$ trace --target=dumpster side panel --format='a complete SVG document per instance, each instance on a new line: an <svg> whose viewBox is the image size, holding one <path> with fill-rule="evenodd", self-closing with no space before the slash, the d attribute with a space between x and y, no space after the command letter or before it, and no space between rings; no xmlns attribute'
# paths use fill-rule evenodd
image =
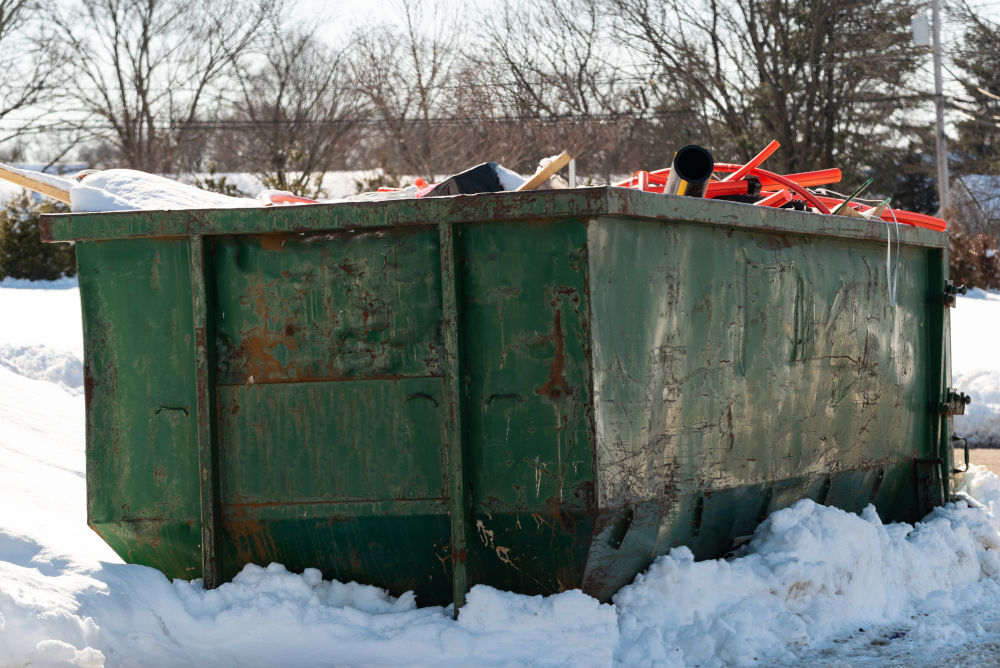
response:
<svg viewBox="0 0 1000 668"><path fill-rule="evenodd" d="M412 589L423 604L451 601L448 506L448 447L443 435L446 403L442 365L441 292L438 228L422 226L352 233L225 236L213 239L213 323L216 334L216 373L223 578L232 578L245 564L279 562L294 570L316 566L329 578L375 582L397 595Z"/></svg>
<svg viewBox="0 0 1000 668"><path fill-rule="evenodd" d="M217 381L219 385L406 376L441 376L441 338L439 329L441 304L437 237L433 228L415 227L357 233L347 232L305 235L256 235L221 237L212 246L217 269L216 294Z"/></svg>
<svg viewBox="0 0 1000 668"><path fill-rule="evenodd" d="M580 586L593 521L592 409L590 372L587 245L586 222L573 218L556 221L469 224L460 226L460 262L461 320L467 440L466 476L472 492L472 526L469 538L469 584L484 583L527 593L550 593Z"/></svg>
<svg viewBox="0 0 1000 668"><path fill-rule="evenodd" d="M193 578L201 575L198 464L195 416L194 369L189 252L186 239L161 239L126 241L84 242L77 246L84 330L84 367L87 408L87 444L88 523L127 561L153 566L171 577Z"/></svg>
<svg viewBox="0 0 1000 668"><path fill-rule="evenodd" d="M856 510L875 500L884 519L913 521L918 518L916 459L934 456L930 407L938 372L928 358L931 308L927 250L902 246L895 307L890 305L885 244L735 230L714 226L604 218L592 224L589 240L593 291L594 371L598 462L597 497L605 517L631 513L629 527L617 550L609 550L605 541L595 540L587 581L593 594L613 591L654 555L684 544L700 558L719 557L769 513L804 497Z"/></svg>

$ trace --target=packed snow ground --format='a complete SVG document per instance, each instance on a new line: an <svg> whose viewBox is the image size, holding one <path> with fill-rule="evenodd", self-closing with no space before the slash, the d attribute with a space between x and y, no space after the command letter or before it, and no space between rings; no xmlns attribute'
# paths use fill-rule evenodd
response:
<svg viewBox="0 0 1000 668"><path fill-rule="evenodd" d="M964 486L970 498L936 510L916 526L881 523L871 508L860 516L803 501L768 518L740 558L695 563L685 548L661 558L606 605L575 591L548 597L525 597L480 586L473 589L456 622L446 608L418 608L411 595L393 599L375 587L322 580L318 572L290 573L279 565L247 567L233 582L205 592L197 582L169 581L154 569L123 564L85 524L84 424L78 291L73 281L39 284L7 280L0 284L0 568L0 666L278 666L369 665L583 666L860 665L995 665L1000 662L1000 478L976 468ZM997 429L1000 368L987 337L1000 319L1000 295L980 293L961 299L952 316L956 385L980 395L960 430L992 434Z"/></svg>

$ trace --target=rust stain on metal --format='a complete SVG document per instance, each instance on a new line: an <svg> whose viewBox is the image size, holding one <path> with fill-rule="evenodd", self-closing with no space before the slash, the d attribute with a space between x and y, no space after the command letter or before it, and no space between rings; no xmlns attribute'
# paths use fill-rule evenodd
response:
<svg viewBox="0 0 1000 668"><path fill-rule="evenodd" d="M239 347L234 351L234 358L244 361L247 375L258 380L270 377L280 376L283 366L273 353L277 346L283 344L294 350L294 341L278 340L260 326L256 326L245 332Z"/></svg>
<svg viewBox="0 0 1000 668"><path fill-rule="evenodd" d="M89 365L84 365L84 384L85 404L88 406L92 405L93 396L93 392L95 385L95 380L94 375Z"/></svg>
<svg viewBox="0 0 1000 668"><path fill-rule="evenodd" d="M556 309L554 319L554 330L550 340L554 340L555 352L548 380L536 390L536 395L544 395L556 399L568 394L572 394L564 376L565 365L564 336L561 319L561 311Z"/></svg>
<svg viewBox="0 0 1000 668"><path fill-rule="evenodd" d="M255 519L246 520L231 520L226 523L226 528L233 538L233 542L237 553L237 561L241 563L258 562L271 558L278 554L278 546L273 539L265 523Z"/></svg>
<svg viewBox="0 0 1000 668"><path fill-rule="evenodd" d="M261 246L264 251L280 251L284 250L286 241L286 235L282 234L264 234L260 236Z"/></svg>
<svg viewBox="0 0 1000 668"><path fill-rule="evenodd" d="M239 512L245 513L245 509L268 508L303 506L341 505L370 503L374 500L368 498L348 498L342 497L323 499L299 499L264 501L259 502L247 500L236 493L234 500L225 504L225 509L235 515ZM438 502L443 505L448 501L448 497L420 497L406 496L404 497L388 495L377 499L378 502L409 503ZM347 520L352 518L347 515L342 518L331 518Z"/></svg>

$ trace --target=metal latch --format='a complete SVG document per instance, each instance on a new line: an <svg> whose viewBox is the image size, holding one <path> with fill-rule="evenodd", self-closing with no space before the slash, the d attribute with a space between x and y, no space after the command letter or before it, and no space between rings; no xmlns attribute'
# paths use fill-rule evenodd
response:
<svg viewBox="0 0 1000 668"><path fill-rule="evenodd" d="M948 388L945 395L945 400L940 406L940 414L953 416L965 414L965 407L971 403L971 397L952 388Z"/></svg>
<svg viewBox="0 0 1000 668"><path fill-rule="evenodd" d="M960 294L964 296L967 294L968 290L967 286L963 285L957 286L950 280L946 280L943 300L945 305L952 308L956 306L956 297Z"/></svg>

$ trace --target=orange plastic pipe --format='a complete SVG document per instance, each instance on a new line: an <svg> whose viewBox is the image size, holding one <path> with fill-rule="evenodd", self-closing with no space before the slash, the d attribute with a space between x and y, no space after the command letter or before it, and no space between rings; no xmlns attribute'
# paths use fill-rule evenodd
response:
<svg viewBox="0 0 1000 668"><path fill-rule="evenodd" d="M947 227L947 221L937 217L904 210L887 208L880 218L889 223L894 221L937 231L945 231ZM861 213L867 213L875 207L851 202L851 206ZM843 203L842 199L826 197L820 197L827 205L835 207Z"/></svg>
<svg viewBox="0 0 1000 668"><path fill-rule="evenodd" d="M754 203L758 206L775 207L779 207L792 200L793 198L790 192L786 189L783 189L767 196Z"/></svg>
<svg viewBox="0 0 1000 668"><path fill-rule="evenodd" d="M662 192L664 186L671 170L667 168L651 172L642 170L638 171L630 178L614 184L617 187L624 187L643 190L649 192ZM715 197L731 195L743 195L749 192L749 184L745 179L737 181L710 181L707 187L705 197Z"/></svg>
<svg viewBox="0 0 1000 668"><path fill-rule="evenodd" d="M757 178L766 177L789 189L804 199L821 213L826 214L830 214L830 209L824 204L812 193L796 182L791 180L787 177L756 167L751 170L749 175ZM735 164L715 163L715 171L728 172L740 170L744 166Z"/></svg>
<svg viewBox="0 0 1000 668"><path fill-rule="evenodd" d="M826 169L783 175L788 179L793 181L804 187L811 187L841 182L842 175L841 170L837 168ZM763 189L768 190L779 187L779 184L765 176L758 176Z"/></svg>
<svg viewBox="0 0 1000 668"><path fill-rule="evenodd" d="M723 180L728 181L740 179L764 162L767 158L775 152L780 145L776 140L772 140L770 144L739 169L732 173Z"/></svg>
<svg viewBox="0 0 1000 668"><path fill-rule="evenodd" d="M947 228L947 222L943 219L937 217L919 213L896 209L887 209L882 215L882 220L889 222L893 222L893 213L897 222L904 223L937 231L945 231Z"/></svg>
<svg viewBox="0 0 1000 668"><path fill-rule="evenodd" d="M745 180L740 180L736 181L710 181L706 190L705 197L716 197L732 195L746 195L749 191L749 183Z"/></svg>
<svg viewBox="0 0 1000 668"><path fill-rule="evenodd" d="M276 194L269 197L270 202L274 204L309 204L318 203L318 200L311 199L287 194Z"/></svg>
<svg viewBox="0 0 1000 668"><path fill-rule="evenodd" d="M842 172L838 167L783 175L787 179L794 181L804 187L810 187L841 182ZM770 190L780 187L780 183L763 174L754 175L761 183L763 189ZM669 168L649 173L653 176L658 176L664 173L669 174ZM717 164L716 171L729 171L720 169ZM625 185L629 181L623 181L620 185ZM725 165L731 168L735 165Z"/></svg>

